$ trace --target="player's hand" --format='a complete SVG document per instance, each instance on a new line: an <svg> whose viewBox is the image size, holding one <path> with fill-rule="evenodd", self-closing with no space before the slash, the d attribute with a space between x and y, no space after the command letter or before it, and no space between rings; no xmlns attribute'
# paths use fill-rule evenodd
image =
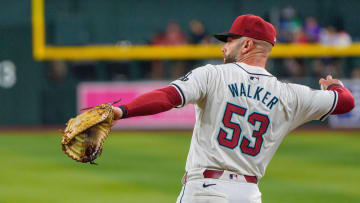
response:
<svg viewBox="0 0 360 203"><path fill-rule="evenodd" d="M113 106L112 107L114 114L114 120L120 120L118 119L122 118L123 114L122 110L120 108Z"/></svg>
<svg viewBox="0 0 360 203"><path fill-rule="evenodd" d="M343 84L340 80L336 79L333 79L331 75L329 75L325 78L327 79L322 78L319 80L319 84L322 90L327 90L328 86L332 85L333 84L338 84L343 86Z"/></svg>

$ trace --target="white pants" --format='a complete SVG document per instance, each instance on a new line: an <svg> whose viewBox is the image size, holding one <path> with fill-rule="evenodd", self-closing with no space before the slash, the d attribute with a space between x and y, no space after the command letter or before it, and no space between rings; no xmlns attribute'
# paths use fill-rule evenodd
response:
<svg viewBox="0 0 360 203"><path fill-rule="evenodd" d="M258 185L253 183L248 183L244 181L224 180L224 178L220 179L202 178L194 178L189 180L184 184L181 192L177 200L177 203L261 203L261 194L259 190Z"/></svg>

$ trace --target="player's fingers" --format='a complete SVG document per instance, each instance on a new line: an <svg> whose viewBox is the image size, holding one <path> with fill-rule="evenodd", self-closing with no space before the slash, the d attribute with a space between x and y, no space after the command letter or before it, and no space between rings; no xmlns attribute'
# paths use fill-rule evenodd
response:
<svg viewBox="0 0 360 203"><path fill-rule="evenodd" d="M112 107L114 114L114 120L118 120L122 117L123 113L121 109L117 107L112 106Z"/></svg>
<svg viewBox="0 0 360 203"><path fill-rule="evenodd" d="M327 89L325 88L326 84L325 86L326 83L326 80L323 78L322 77L319 81L320 88L323 90Z"/></svg>
<svg viewBox="0 0 360 203"><path fill-rule="evenodd" d="M117 122L117 120L114 120L112 123L111 127L113 127Z"/></svg>
<svg viewBox="0 0 360 203"><path fill-rule="evenodd" d="M337 83L343 86L344 86L341 80L336 80Z"/></svg>

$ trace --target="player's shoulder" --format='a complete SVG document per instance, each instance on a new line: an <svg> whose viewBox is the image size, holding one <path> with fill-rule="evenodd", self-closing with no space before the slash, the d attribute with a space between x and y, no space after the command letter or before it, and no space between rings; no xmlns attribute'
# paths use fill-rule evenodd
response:
<svg viewBox="0 0 360 203"><path fill-rule="evenodd" d="M230 69L235 67L233 63L227 63L225 64L220 64L212 65L212 68L216 70L223 70Z"/></svg>
<svg viewBox="0 0 360 203"><path fill-rule="evenodd" d="M282 85L290 90L295 91L301 91L307 89L305 90L311 89L310 87L300 84L288 82L279 81Z"/></svg>
<svg viewBox="0 0 360 203"><path fill-rule="evenodd" d="M208 71L212 71L216 69L217 69L217 67L218 65L211 64L208 64L198 67L195 69L194 70Z"/></svg>
<svg viewBox="0 0 360 203"><path fill-rule="evenodd" d="M219 68L218 65L211 64L207 64L196 68L191 71L192 73L199 74L213 74L217 72L218 72Z"/></svg>
<svg viewBox="0 0 360 203"><path fill-rule="evenodd" d="M232 75L236 73L237 75L240 74L245 74L247 73L243 71L239 71L239 70L236 65L233 64L235 63L229 63L225 64L207 64L203 66L198 67L192 70L192 73L199 74L205 74L209 76L211 75L215 76L222 75Z"/></svg>
<svg viewBox="0 0 360 203"><path fill-rule="evenodd" d="M228 63L226 64L207 64L199 67L197 68L202 68L211 70L222 69L231 67L235 67L234 66L232 63Z"/></svg>
<svg viewBox="0 0 360 203"><path fill-rule="evenodd" d="M228 71L235 67L234 66L233 64L207 64L198 68L200 69L198 70L208 71L206 72L213 73L218 73L224 71Z"/></svg>

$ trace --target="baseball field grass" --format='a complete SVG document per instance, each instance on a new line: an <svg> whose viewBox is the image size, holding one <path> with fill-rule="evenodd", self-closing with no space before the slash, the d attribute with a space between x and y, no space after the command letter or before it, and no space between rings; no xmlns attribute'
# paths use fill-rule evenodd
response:
<svg viewBox="0 0 360 203"><path fill-rule="evenodd" d="M175 202L181 188L180 180L184 172L184 167L192 132L112 132L109 138L105 142L102 156L96 160L99 165L77 163L64 155L60 148L60 134L56 132L14 132L8 133L2 132L0 136L0 203L21 202L95 202L164 203ZM285 138L278 151L269 166L265 176L259 183L264 203L295 203L299 202L316 203L322 202L327 203L360 202L360 131L346 132L332 132L328 131L318 132L305 131L293 133Z"/></svg>

